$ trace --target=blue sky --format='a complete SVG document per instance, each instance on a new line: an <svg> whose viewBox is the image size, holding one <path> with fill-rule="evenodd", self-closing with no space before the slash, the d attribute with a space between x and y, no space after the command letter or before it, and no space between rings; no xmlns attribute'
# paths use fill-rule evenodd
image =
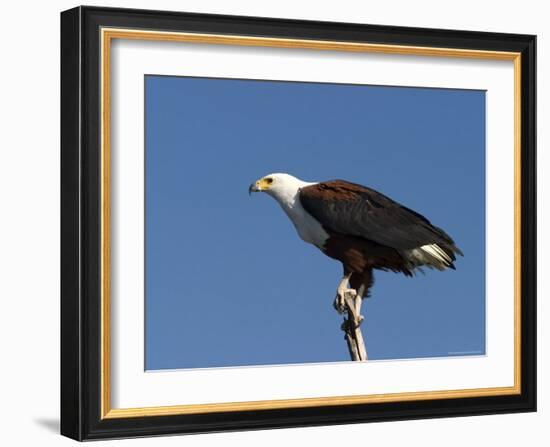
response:
<svg viewBox="0 0 550 447"><path fill-rule="evenodd" d="M481 91L174 77L146 76L146 267L146 369L163 369L347 361L349 356L340 326L342 319L331 306L342 271L340 264L300 240L276 201L264 194L247 195L248 184L270 172L287 172L310 182L340 178L369 186L416 210L449 233L466 255L456 261L457 271L432 271L409 278L394 273L376 272L372 296L363 303L363 331L370 360L485 353L485 92Z"/></svg>

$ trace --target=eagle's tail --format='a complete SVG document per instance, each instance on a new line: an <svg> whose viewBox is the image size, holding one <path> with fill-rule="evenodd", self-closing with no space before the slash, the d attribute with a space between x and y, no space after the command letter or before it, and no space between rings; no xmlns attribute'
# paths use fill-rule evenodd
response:
<svg viewBox="0 0 550 447"><path fill-rule="evenodd" d="M462 251L453 244L439 243L431 243L415 248L404 253L407 260L412 268L416 268L424 266L437 269L438 270L455 269L454 262L456 258L455 254L463 255Z"/></svg>

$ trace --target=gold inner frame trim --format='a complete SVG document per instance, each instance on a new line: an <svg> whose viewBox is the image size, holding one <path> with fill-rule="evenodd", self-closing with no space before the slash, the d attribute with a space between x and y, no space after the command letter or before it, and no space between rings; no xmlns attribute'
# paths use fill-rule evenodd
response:
<svg viewBox="0 0 550 447"><path fill-rule="evenodd" d="M445 48L313 40L170 32L112 28L101 28L101 36L101 220L101 369L100 373L101 393L101 418L120 418L272 409L296 408L421 400L510 395L521 393L521 329L520 325L521 309L520 295L521 291L521 53ZM110 156L110 99L111 43L113 39L121 39L267 47L390 54L399 55L447 57L513 61L514 65L514 285L514 385L509 387L484 388L345 396L333 396L310 398L271 400L131 408L111 408L110 291L110 186L111 173Z"/></svg>

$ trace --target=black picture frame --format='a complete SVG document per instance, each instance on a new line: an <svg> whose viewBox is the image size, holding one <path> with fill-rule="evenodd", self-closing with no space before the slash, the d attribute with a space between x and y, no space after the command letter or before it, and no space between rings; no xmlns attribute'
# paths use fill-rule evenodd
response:
<svg viewBox="0 0 550 447"><path fill-rule="evenodd" d="M78 7L61 13L61 420L61 434L79 440L305 426L536 411L536 136L536 36L525 35L293 20L92 7ZM160 416L101 418L101 283L101 261L100 248L101 226L100 141L101 129L100 54L101 50L100 31L103 27L298 39L351 42L511 52L521 53L521 390L519 394L507 395L344 405L334 405L249 411L231 411Z"/></svg>

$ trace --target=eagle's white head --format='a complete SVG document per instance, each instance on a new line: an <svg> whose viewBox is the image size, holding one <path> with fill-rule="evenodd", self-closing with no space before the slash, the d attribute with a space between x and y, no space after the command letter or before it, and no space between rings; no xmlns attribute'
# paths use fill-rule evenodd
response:
<svg viewBox="0 0 550 447"><path fill-rule="evenodd" d="M249 193L256 192L264 192L276 199L281 205L293 203L300 188L306 186L313 184L308 182L303 181L289 174L283 173L272 173L261 178L251 184L249 188Z"/></svg>

